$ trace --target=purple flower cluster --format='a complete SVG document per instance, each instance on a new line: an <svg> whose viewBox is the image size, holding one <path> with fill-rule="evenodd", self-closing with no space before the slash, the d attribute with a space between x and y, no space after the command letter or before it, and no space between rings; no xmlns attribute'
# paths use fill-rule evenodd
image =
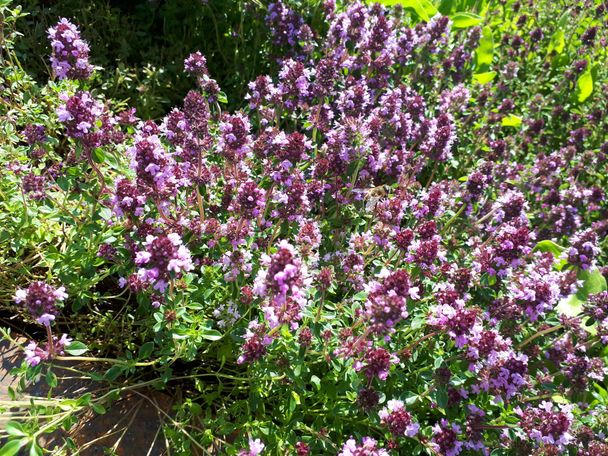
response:
<svg viewBox="0 0 608 456"><path fill-rule="evenodd" d="M395 324L408 317L407 304L408 299L417 299L419 290L418 287L412 286L409 275L406 270L398 270L392 273L384 269L379 277L383 282L373 282L366 286L368 293L368 299L366 303L366 314L369 319L370 329L377 333L385 333L393 331Z"/></svg>
<svg viewBox="0 0 608 456"><path fill-rule="evenodd" d="M87 79L93 73L93 68L89 61L89 46L87 42L81 39L80 33L77 26L73 25L67 18L62 18L55 26L48 29L48 36L51 42L52 49L51 62L52 68L56 77L60 79Z"/></svg>
<svg viewBox="0 0 608 456"><path fill-rule="evenodd" d="M571 245L567 252L567 259L570 264L577 266L584 270L590 269L595 263L595 259L601 251L597 245L597 235L591 228L583 231L579 232L572 236L571 241Z"/></svg>
<svg viewBox="0 0 608 456"><path fill-rule="evenodd" d="M209 102L215 102L220 91L220 89L216 81L209 76L206 58L198 51L191 54L185 59L184 64L185 69L190 75L195 77L198 85L206 95Z"/></svg>
<svg viewBox="0 0 608 456"><path fill-rule="evenodd" d="M30 172L30 173L24 175L22 179L22 187L24 194L25 194L36 200L41 200L46 198L46 192L45 188L46 180L45 176L35 174Z"/></svg>
<svg viewBox="0 0 608 456"><path fill-rule="evenodd" d="M310 37L310 28L305 23L301 16L300 16L281 1L269 3L265 22L272 34L274 43L279 46L286 46L293 49L302 41Z"/></svg>
<svg viewBox="0 0 608 456"><path fill-rule="evenodd" d="M301 318L301 312L306 303L305 292L311 281L308 274L306 265L302 263L294 247L285 240L279 243L276 253L270 255L263 255L260 261L266 267L258 272L253 290L256 295L267 299L267 303L262 306L266 321L272 329L281 324L290 324L292 328L296 329Z"/></svg>
<svg viewBox="0 0 608 456"><path fill-rule="evenodd" d="M263 451L265 447L264 443L259 439L249 439L249 448L238 452L239 456L256 456L260 455Z"/></svg>
<svg viewBox="0 0 608 456"><path fill-rule="evenodd" d="M503 32L490 26L452 32L450 18L439 15L411 26L404 17L410 10L351 2L324 2L326 29L318 43L300 12L279 1L269 4L265 19L275 46L285 48L275 76L261 75L248 84L247 111L223 112L216 103L219 90L200 51L190 55L183 64L199 85L160 121L138 122L131 111L113 118L107 106L84 90L62 98L57 114L67 136L83 146L88 158L123 134L133 173L115 177L110 197L102 202L114 211L112 240L99 246L100 265L125 272L120 283L152 304L158 338L190 318L187 295L203 293L201 318L222 334L222 346L239 351L237 359L225 358L226 367L242 374L234 383L244 390L247 378L266 386L256 392L288 417L283 445L294 454L315 454L325 442L351 435L339 455L387 455L390 449L407 455L419 445L439 455L488 454L496 448L525 454L593 451L604 436L592 430L585 441L574 418L597 406L584 404L580 396L608 373L599 347L608 340L608 291L591 294L578 316L561 316L562 308L583 299L591 278L595 288L602 288L606 217L605 178L600 172L608 147L598 143L605 109L546 105L555 86L525 103L518 96L520 74L531 69L520 57L537 53L553 34L527 19L493 51L508 54L510 62L488 63L492 81L472 84L473 54L480 41ZM42 283L16 294L39 322L49 326L64 295ZM296 431L292 425L317 390L331 398L340 430L322 428L323 415ZM42 197L48 177L18 164L10 166L22 180L24 194ZM46 349L30 343L27 362L34 365L61 351L66 342L51 342ZM32 123L22 131L29 149L49 147L44 129ZM259 455L266 445L238 434L240 455ZM532 406L538 398L557 394L577 405L556 410L550 403ZM569 64L568 91L590 65L583 60ZM188 339L189 356L207 357ZM601 28L585 37L587 53ZM552 74L563 69L544 53ZM287 387L289 406L281 402L286 395L269 396ZM569 126L554 136L556 120ZM379 441L365 436L373 429ZM264 422L273 433L274 422Z"/></svg>
<svg viewBox="0 0 608 456"><path fill-rule="evenodd" d="M588 304L584 306L583 312L597 323L597 328L598 334L604 344L608 343L608 291L604 291L589 296Z"/></svg>
<svg viewBox="0 0 608 456"><path fill-rule="evenodd" d="M393 436L397 437L405 435L411 438L419 432L419 424L414 422L410 413L406 411L403 402L398 400L389 400L386 407L379 412L379 416L383 425L386 426Z"/></svg>
<svg viewBox="0 0 608 456"><path fill-rule="evenodd" d="M253 362L259 359L266 354L268 345L272 342L272 338L264 333L267 331L265 326L254 321L251 321L244 336L245 341L241 348L242 353L239 357L237 361L240 364Z"/></svg>
<svg viewBox="0 0 608 456"><path fill-rule="evenodd" d="M462 431L459 425L454 423L450 424L447 420L442 418L433 428L433 434L432 443L437 452L442 455L449 456L455 456L461 453L464 444L458 438Z"/></svg>
<svg viewBox="0 0 608 456"><path fill-rule="evenodd" d="M353 438L347 440L338 455L339 456L389 456L389 453L385 449L378 447L378 442L374 439L370 437L363 437L360 444Z"/></svg>
<svg viewBox="0 0 608 456"><path fill-rule="evenodd" d="M527 436L540 444L556 445L558 448L562 448L573 440L573 436L569 433L572 423L573 416L571 412L572 405L560 405L558 411L554 411L553 403L544 400L537 408L529 407L523 410L520 409L517 411L520 416L520 425Z"/></svg>
<svg viewBox="0 0 608 456"><path fill-rule="evenodd" d="M60 301L64 301L68 297L64 287L55 288L47 283L41 281L37 281L31 283L27 289L18 289L15 294L14 299L16 303L21 304L28 310L31 315L39 323L49 327L59 311L56 304Z"/></svg>
<svg viewBox="0 0 608 456"><path fill-rule="evenodd" d="M399 358L385 349L385 348L380 347L368 350L364 353L363 360L355 363L354 368L357 372L361 369L370 382L377 377L378 379L383 381L387 379L391 366L399 362Z"/></svg>
<svg viewBox="0 0 608 456"><path fill-rule="evenodd" d="M72 342L72 339L63 334L61 338L53 337L51 345L47 341L46 345L42 346L32 340L25 348L25 360L28 365L33 367L41 363L40 362L52 359L53 355L64 355L64 348Z"/></svg>
<svg viewBox="0 0 608 456"><path fill-rule="evenodd" d="M183 273L192 270L194 266L192 261L190 252L187 247L183 245L181 237L176 233L170 233L166 235L157 236L147 235L144 250L138 251L134 262L141 267L138 272L138 276L142 281L152 283L154 289L163 292L166 290L171 280L172 275L178 277Z"/></svg>
<svg viewBox="0 0 608 456"><path fill-rule="evenodd" d="M63 93L60 98L64 103L57 108L56 112L58 120L65 124L68 135L73 138L82 139L86 137L96 128L96 124L103 112L103 105L92 97L90 93L85 91L79 91L73 97Z"/></svg>

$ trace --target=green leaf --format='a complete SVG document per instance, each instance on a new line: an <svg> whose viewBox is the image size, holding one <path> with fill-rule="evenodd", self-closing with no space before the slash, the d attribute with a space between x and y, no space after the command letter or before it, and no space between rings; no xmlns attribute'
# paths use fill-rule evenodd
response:
<svg viewBox="0 0 608 456"><path fill-rule="evenodd" d="M0 450L0 456L13 456L17 454L21 448L27 444L31 440L28 438L24 438L19 440L11 440L3 446Z"/></svg>
<svg viewBox="0 0 608 456"><path fill-rule="evenodd" d="M297 405L299 405L301 404L301 400L299 394L296 392L292 390L291 393L294 400Z"/></svg>
<svg viewBox="0 0 608 456"><path fill-rule="evenodd" d="M122 371L122 367L117 365L110 367L106 372L105 371L104 377L107 381L108 380L112 381L116 379L121 375Z"/></svg>
<svg viewBox="0 0 608 456"><path fill-rule="evenodd" d="M22 425L18 422L14 421L8 421L5 426L5 430L9 435L14 436L24 436L28 435L23 429Z"/></svg>
<svg viewBox="0 0 608 456"><path fill-rule="evenodd" d="M222 103L223 104L227 104L228 102L227 95L223 92L219 92L217 96L218 102Z"/></svg>
<svg viewBox="0 0 608 456"><path fill-rule="evenodd" d="M453 28L458 29L469 28L478 25L483 22L483 17L473 13L465 12L457 12L450 16L453 23Z"/></svg>
<svg viewBox="0 0 608 456"><path fill-rule="evenodd" d="M30 447L29 456L43 456L43 452L41 448L36 442L32 442L31 446Z"/></svg>
<svg viewBox="0 0 608 456"><path fill-rule="evenodd" d="M365 301L367 298L367 292L363 291L361 291L352 296L353 301Z"/></svg>
<svg viewBox="0 0 608 456"><path fill-rule="evenodd" d="M478 73L473 75L473 79L475 83L481 84L485 84L491 81L496 77L497 73L496 71L490 71L488 72Z"/></svg>
<svg viewBox="0 0 608 456"><path fill-rule="evenodd" d="M535 245L532 251L551 252L555 257L559 257L566 248L557 244L550 240L542 240Z"/></svg>
<svg viewBox="0 0 608 456"><path fill-rule="evenodd" d="M559 404L569 404L570 402L568 399L560 395L556 394L556 395L551 396L552 401Z"/></svg>
<svg viewBox="0 0 608 456"><path fill-rule="evenodd" d="M219 331L212 329L210 329L204 328L201 333L202 338L204 339L213 341L220 340L223 336Z"/></svg>
<svg viewBox="0 0 608 456"><path fill-rule="evenodd" d="M99 164L101 164L105 162L106 156L104 151L102 148L98 147L93 150L92 155L93 161Z"/></svg>
<svg viewBox="0 0 608 456"><path fill-rule="evenodd" d="M482 35L480 39L479 45L475 53L475 65L477 70L481 70L487 67L491 64L493 60L494 46L492 31L489 26L485 26L482 30ZM480 73L481 71L477 71Z"/></svg>
<svg viewBox="0 0 608 456"><path fill-rule="evenodd" d="M413 10L417 15L421 19L427 23L438 12L433 3L428 0L379 0L379 3L388 6L399 4L403 6L403 8Z"/></svg>
<svg viewBox="0 0 608 456"><path fill-rule="evenodd" d="M591 67L590 63L587 64L587 70L582 73L577 80L576 87L576 93L578 102L582 103L592 94L593 90L593 84L594 84Z"/></svg>
<svg viewBox="0 0 608 456"><path fill-rule="evenodd" d="M565 29L568 23L571 18L570 11L566 10L562 15L557 25L556 30L551 37L547 51L550 55L553 51L558 55L562 53L565 47Z"/></svg>
<svg viewBox="0 0 608 456"><path fill-rule="evenodd" d="M57 376L49 369L46 374L45 378L48 385L48 386L52 388L57 386L58 384Z"/></svg>
<svg viewBox="0 0 608 456"><path fill-rule="evenodd" d="M151 357L150 356L154 350L154 341L150 341L145 343L139 348L138 357L140 359L145 359L149 357Z"/></svg>
<svg viewBox="0 0 608 456"><path fill-rule="evenodd" d="M606 280L602 274L598 269L593 269L588 271L580 271L578 275L579 279L584 281L582 286L577 293L577 296L582 299L587 299L589 294L596 294L607 290L607 284Z"/></svg>
<svg viewBox="0 0 608 456"><path fill-rule="evenodd" d="M87 352L88 351L88 347L83 343L78 341L74 341L68 346L64 349L65 352L71 355L75 356L79 356Z"/></svg>
<svg viewBox="0 0 608 456"><path fill-rule="evenodd" d="M522 123L522 118L518 116L511 114L502 119L501 124L503 126L519 127Z"/></svg>
<svg viewBox="0 0 608 456"><path fill-rule="evenodd" d="M435 393L435 399L437 403L438 406L443 409L446 409L448 404L448 394L446 389L444 388L439 388Z"/></svg>
<svg viewBox="0 0 608 456"><path fill-rule="evenodd" d="M590 271L581 270L577 275L578 279L583 281L582 287L574 294L561 300L556 307L557 312L572 317L579 315L585 302L587 301L589 294L594 294L607 290L607 285L606 280L598 269L594 269Z"/></svg>
<svg viewBox="0 0 608 456"><path fill-rule="evenodd" d="M98 414L102 415L106 413L106 408L99 404L92 404L91 406L94 411Z"/></svg>
<svg viewBox="0 0 608 456"><path fill-rule="evenodd" d="M559 29L552 35L548 48L548 54L550 54L554 51L556 54L560 54L563 52L565 45L565 35L563 30Z"/></svg>

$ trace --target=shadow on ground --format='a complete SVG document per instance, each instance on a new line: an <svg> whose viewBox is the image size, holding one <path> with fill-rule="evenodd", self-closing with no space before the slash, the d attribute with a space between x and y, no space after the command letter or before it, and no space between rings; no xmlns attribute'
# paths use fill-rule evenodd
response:
<svg viewBox="0 0 608 456"><path fill-rule="evenodd" d="M39 443L46 449L50 451L56 450L63 445L66 437L71 437L80 449L79 456L94 456L108 454L124 455L159 456L167 454L165 440L162 430L163 417L172 409L170 396L154 390L142 390L137 392L127 394L107 406L105 414L98 414L90 410L81 415L78 422L69 430L59 430L40 438ZM53 398L77 398L88 392L95 396L101 392L99 383L81 377L65 368L75 368L87 372L92 370L91 366L83 363L62 361L54 363L56 367L54 371L58 378L58 386L53 389ZM10 401L9 386L18 391L18 383L10 373L11 369L20 365L23 358L22 350L11 346L5 341L0 341L0 401ZM27 385L26 389L18 393L18 399L28 399L32 397L44 399L50 390L43 378L37 384ZM8 420L16 418L10 414L18 409L13 409L0 416L0 429ZM111 448L115 453L106 451Z"/></svg>

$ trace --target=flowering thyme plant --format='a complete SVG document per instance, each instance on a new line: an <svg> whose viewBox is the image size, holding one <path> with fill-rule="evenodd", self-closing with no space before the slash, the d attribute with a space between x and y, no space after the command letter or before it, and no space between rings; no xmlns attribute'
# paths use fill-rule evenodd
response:
<svg viewBox="0 0 608 456"><path fill-rule="evenodd" d="M173 454L291 454L378 455L401 454L569 454L606 454L608 301L606 287L606 157L608 146L604 141L606 102L595 87L606 83L605 69L570 63L574 55L586 54L589 62L607 56L598 23L607 19L605 6L597 7L591 17L578 8L567 11L588 29L570 28L571 43L563 39L568 20L555 21L550 4L541 11L546 30L531 26L522 4L486 5L480 15L455 11L448 6L408 9L356 2L321 2L327 22L314 28L287 1L269 4L266 21L274 43L283 50L278 71L249 81L247 100L239 111L223 111L219 88L201 51L183 57L193 85L181 104L156 121L139 119L134 111L87 88L89 50L75 26L63 19L50 32L56 81L41 89L30 82L18 90L35 92L50 105L24 115L18 98L11 113L19 128L5 154L9 171L1 184L10 198L3 206L25 234L25 240L5 241L39 278L46 274L66 289L17 276L15 300L49 331L46 346L33 340L23 347L26 359L21 374L32 381L53 369L52 361L70 359L98 365L109 391L78 405L99 410L114 394L150 386L179 395L165 432ZM522 85L523 70L547 84L531 88ZM51 323L66 334L59 339L50 333ZM25 444L37 449L37 430ZM592 93L580 75L590 74Z"/></svg>

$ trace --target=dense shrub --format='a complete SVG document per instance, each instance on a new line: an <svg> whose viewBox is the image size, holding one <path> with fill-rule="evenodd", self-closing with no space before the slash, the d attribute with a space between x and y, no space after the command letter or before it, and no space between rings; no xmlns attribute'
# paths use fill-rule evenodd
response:
<svg viewBox="0 0 608 456"><path fill-rule="evenodd" d="M45 380L55 387L54 360L77 359L101 367L84 373L102 385L100 394L69 401L31 402L27 421L9 423L10 445L40 452L35 439L91 408L98 413L122 392L150 387L181 393L164 430L172 454L333 454L346 455L431 454L606 454L608 299L606 288L606 75L607 3L562 8L558 3L476 2L478 15L463 2L409 2L404 7L328 1L311 6L326 20L319 25L300 9L275 1L262 13L272 44L283 56L269 74L234 73L243 85L248 78L246 101L226 111L212 65L204 54L189 48L180 59L190 87L181 102L158 121L144 120L100 85L101 69L89 76L89 48L67 21L51 30L53 74L47 85L37 84L20 66L12 47L15 10L3 9L7 39L2 80L2 159L8 169L0 181L3 259L1 294L5 310L31 324L33 338L24 346L6 329L3 337L24 350L24 364L14 373L29 382ZM75 451L69 440L59 452Z"/></svg>
<svg viewBox="0 0 608 456"><path fill-rule="evenodd" d="M284 48L273 41L265 20L267 12L263 2L232 0L186 1L178 0L95 0L84 3L78 0L25 0L20 3L28 15L18 22L18 31L24 35L16 43L16 52L25 70L39 82L44 82L49 75L48 58L47 29L56 23L58 17L65 17L82 26L82 33L91 46L92 63L105 68L90 81L91 87L100 88L115 100L128 100L129 105L137 108L138 115L145 119L160 117L177 105L190 88L190 83L183 71L183 57L195 51L202 51L208 60L209 69L226 94L230 108L240 107L247 88L246 83L260 74L276 68L276 58L281 55ZM293 2L291 4L311 23L320 23L322 13L314 8L311 2ZM322 33L324 28L318 27L317 32Z"/></svg>

